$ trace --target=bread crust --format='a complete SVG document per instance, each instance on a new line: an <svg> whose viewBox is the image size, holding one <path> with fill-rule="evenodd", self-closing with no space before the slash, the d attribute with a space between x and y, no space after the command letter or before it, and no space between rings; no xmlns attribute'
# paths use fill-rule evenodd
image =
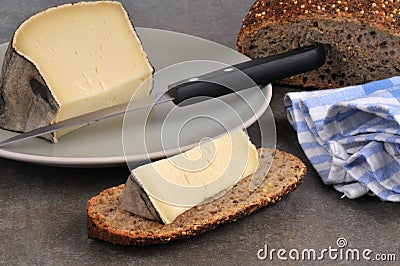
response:
<svg viewBox="0 0 400 266"><path fill-rule="evenodd" d="M251 7L243 20L241 29L238 35L238 45L245 34L253 34L261 28L268 24L293 22L305 19L326 19L336 21L344 21L373 26L380 30L387 31L391 34L396 36L400 36L400 13L400 1L392 1L388 4L380 3L376 3L372 1L355 0L351 1L340 1L340 5L336 0L317 1L319 0L292 0L288 1L268 0L257 0ZM238 50L241 51L241 46Z"/></svg>
<svg viewBox="0 0 400 266"><path fill-rule="evenodd" d="M306 167L296 156L280 151L275 151L274 158L271 168L262 184L253 191L248 187L252 177L244 178L223 196L211 202L197 206L180 215L173 223L165 225L133 215L118 209L119 196L123 189L124 185L107 189L89 200L87 206L87 230L89 238L101 240L122 245L137 245L164 244L177 239L186 238L201 234L223 224L235 221L281 199L285 195L296 189L304 179L306 172ZM271 153L273 150L263 150Z"/></svg>

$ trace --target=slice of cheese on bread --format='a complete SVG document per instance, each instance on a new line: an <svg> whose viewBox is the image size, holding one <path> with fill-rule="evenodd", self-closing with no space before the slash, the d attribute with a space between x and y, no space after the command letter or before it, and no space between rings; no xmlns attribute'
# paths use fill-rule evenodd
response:
<svg viewBox="0 0 400 266"><path fill-rule="evenodd" d="M273 159L271 167L259 167L256 173L258 175L264 175L264 179L256 189L251 189L252 177L248 176L240 180L235 186L220 197L192 208L181 214L171 224L164 224L135 215L122 209L120 200L124 189L124 185L107 189L89 200L87 206L87 230L89 238L125 245L144 245L166 243L177 239L191 237L208 231L220 225L237 220L256 211L264 206L274 203L285 195L297 188L304 179L306 172L306 167L298 158L285 152L266 149L259 149L259 156L260 166ZM268 213L261 212L251 219L264 219ZM262 172L268 168L269 172Z"/></svg>
<svg viewBox="0 0 400 266"><path fill-rule="evenodd" d="M195 206L211 200L220 193L224 193L244 177L253 175L258 166L258 156L256 148L242 129L236 129L217 138L207 141L192 149L178 155L141 166L133 170L125 185L125 189L121 197L121 204L122 208L134 214L166 224L170 224L181 214Z"/></svg>
<svg viewBox="0 0 400 266"><path fill-rule="evenodd" d="M26 131L93 111L129 101L133 94L137 97L148 95L151 89L153 68L150 64L126 12L120 3L112 1L100 1L98 2L82 2L58 6L41 12L24 21L17 29L10 43L4 59L0 84L0 127L16 131ZM60 131L45 137L54 142L65 132ZM146 81L144 85L138 89Z"/></svg>

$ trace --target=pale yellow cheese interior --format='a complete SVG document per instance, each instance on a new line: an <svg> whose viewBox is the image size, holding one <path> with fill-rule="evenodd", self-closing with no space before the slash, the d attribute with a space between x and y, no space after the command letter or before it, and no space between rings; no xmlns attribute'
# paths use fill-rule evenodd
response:
<svg viewBox="0 0 400 266"><path fill-rule="evenodd" d="M132 172L149 197L164 223L169 224L179 215L191 208L203 202L218 193L230 188L242 178L251 175L256 171L258 164L258 155L255 146L250 142L248 137L241 129L237 129L218 138L204 143L182 154L136 168Z"/></svg>
<svg viewBox="0 0 400 266"><path fill-rule="evenodd" d="M54 122L106 107L129 101L134 92L136 98L149 94L152 84L151 79L140 90L136 91L143 82L151 77L153 69L150 64L126 12L120 3L108 1L86 2L64 5L46 10L33 16L22 24L15 33L13 47L22 55L31 61L39 71L60 107L59 113Z"/></svg>

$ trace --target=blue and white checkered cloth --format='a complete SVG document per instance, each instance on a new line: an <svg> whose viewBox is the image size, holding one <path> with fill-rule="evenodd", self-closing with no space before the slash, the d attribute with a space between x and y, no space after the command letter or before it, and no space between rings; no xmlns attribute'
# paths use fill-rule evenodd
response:
<svg viewBox="0 0 400 266"><path fill-rule="evenodd" d="M375 195L386 201L400 202L400 77L393 78L372 82L367 84L336 89L306 92L298 92L288 93L284 100L289 121L297 132L298 139L306 155L325 183L332 186L349 198L356 198L366 194Z"/></svg>

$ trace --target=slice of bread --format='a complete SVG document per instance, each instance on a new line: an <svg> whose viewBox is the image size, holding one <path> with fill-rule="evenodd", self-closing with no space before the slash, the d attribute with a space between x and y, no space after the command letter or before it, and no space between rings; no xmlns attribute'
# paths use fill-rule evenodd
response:
<svg viewBox="0 0 400 266"><path fill-rule="evenodd" d="M256 58L287 51L297 47L308 45L317 42L323 43L326 49L327 60L325 65L317 69L279 81L282 84L322 88L333 88L365 83L371 81L400 75L400 1L367 1L363 0L343 1L329 0L323 1L311 0L286 1L274 0L257 0L250 9L243 21L237 40L238 50L251 58Z"/></svg>
<svg viewBox="0 0 400 266"><path fill-rule="evenodd" d="M119 198L123 189L124 185L107 189L88 201L87 210L87 229L89 238L96 239L123 245L144 245L166 243L172 240L194 236L210 230L219 225L237 220L242 217L248 215L262 207L275 202L293 190L303 181L306 171L305 165L296 157L290 154L276 150L273 155L273 150L259 149L259 154L271 154L274 158L270 169L264 180L255 190L250 189L253 181L250 176L242 179L224 195L210 202L195 207L178 216L171 224L165 225L133 215L120 209Z"/></svg>

